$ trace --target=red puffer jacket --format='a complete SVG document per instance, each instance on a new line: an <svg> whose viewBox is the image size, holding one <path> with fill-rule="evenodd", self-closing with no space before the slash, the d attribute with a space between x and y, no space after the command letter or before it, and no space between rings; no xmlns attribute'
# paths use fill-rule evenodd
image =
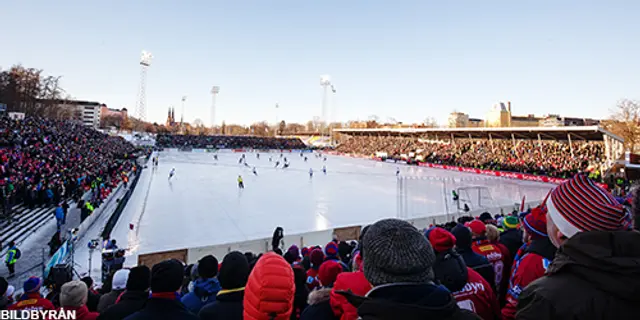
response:
<svg viewBox="0 0 640 320"><path fill-rule="evenodd" d="M335 292L340 291L347 291L349 290L354 294L358 296L365 296L372 288L371 284L366 279L362 271L357 272L343 273L339 274L331 292L330 301L331 306L336 317L340 317L341 320L354 320L358 319L357 309L347 301L346 297Z"/></svg>
<svg viewBox="0 0 640 320"><path fill-rule="evenodd" d="M244 309L243 314L245 320L288 320L292 312L295 290L294 275L291 266L280 256L272 252L262 256L258 261L250 275L245 288L245 293L243 303Z"/></svg>

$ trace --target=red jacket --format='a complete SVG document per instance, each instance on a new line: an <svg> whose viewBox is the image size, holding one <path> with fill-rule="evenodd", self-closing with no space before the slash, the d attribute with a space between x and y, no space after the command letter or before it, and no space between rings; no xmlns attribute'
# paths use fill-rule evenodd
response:
<svg viewBox="0 0 640 320"><path fill-rule="evenodd" d="M513 264L509 284L509 288L506 295L506 303L502 310L502 318L508 320L515 319L517 303L520 293L532 282L543 276L552 260L547 259L536 253L525 250L519 250L518 254Z"/></svg>
<svg viewBox="0 0 640 320"><path fill-rule="evenodd" d="M485 240L477 240L473 242L472 246L472 250L478 254L486 257L493 267L495 275L494 287L499 289L504 278L505 282L504 275L505 257L500 249L495 245L490 243L488 240L484 239Z"/></svg>
<svg viewBox="0 0 640 320"><path fill-rule="evenodd" d="M12 305L7 308L9 310L55 310L55 308L51 301L44 298L38 293L29 293L24 295L17 303Z"/></svg>
<svg viewBox="0 0 640 320"><path fill-rule="evenodd" d="M306 282L309 289L311 291L316 288L320 286L318 279L317 280L318 270L311 268L307 271L307 278Z"/></svg>
<svg viewBox="0 0 640 320"><path fill-rule="evenodd" d="M355 272L350 272L340 273L337 277L330 295L330 303L334 314L342 320L354 320L358 319L357 308L350 304L344 296L337 293L337 291L346 291L350 290L354 295L361 296L365 296L372 288L371 284L366 279L362 271Z"/></svg>
<svg viewBox="0 0 640 320"><path fill-rule="evenodd" d="M90 312L86 306L78 307L72 307L66 306L68 307L63 307L58 310L64 310L75 311L75 318L73 319L80 320L96 320L99 315L99 313L95 312Z"/></svg>
<svg viewBox="0 0 640 320"><path fill-rule="evenodd" d="M288 320L293 310L293 304L295 292L294 275L292 268L282 257L272 252L262 256L258 261L248 279L245 289L245 293L243 301L243 319L248 320L264 320L268 319L277 320Z"/></svg>
<svg viewBox="0 0 640 320"><path fill-rule="evenodd" d="M504 244L497 242L492 243L499 248L502 253L504 265L501 284L500 288L496 288L497 292L496 292L500 305L503 306L507 290L508 290L509 282L508 282L511 272L511 267L513 263L513 258L508 248Z"/></svg>
<svg viewBox="0 0 640 320"><path fill-rule="evenodd" d="M500 310L497 298L490 284L478 273L471 268L467 268L468 272L468 278L467 283L462 290L452 293L458 305L461 309L466 309L472 311L485 320L492 320L500 318Z"/></svg>

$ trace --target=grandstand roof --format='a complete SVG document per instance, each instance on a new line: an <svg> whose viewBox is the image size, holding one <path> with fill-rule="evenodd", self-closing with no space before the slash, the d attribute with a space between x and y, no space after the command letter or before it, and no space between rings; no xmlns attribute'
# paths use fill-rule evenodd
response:
<svg viewBox="0 0 640 320"><path fill-rule="evenodd" d="M511 139L513 135L517 139L538 139L538 133L542 139L549 140L567 140L567 135L571 134L571 140L601 141L606 134L608 136L623 143L623 139L597 126L576 126L574 127L523 127L475 128L379 128L357 129L346 128L334 129L334 132L353 135L374 135L378 134L382 135L403 136L434 136L438 135L457 138L483 138L488 139L490 134L493 139Z"/></svg>

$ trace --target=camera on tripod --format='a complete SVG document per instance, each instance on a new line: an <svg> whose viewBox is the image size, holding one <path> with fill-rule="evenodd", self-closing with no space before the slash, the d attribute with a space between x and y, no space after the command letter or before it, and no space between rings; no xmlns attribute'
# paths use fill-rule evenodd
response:
<svg viewBox="0 0 640 320"><path fill-rule="evenodd" d="M88 247L90 250L94 250L98 248L100 244L100 243L99 239L91 239L88 244Z"/></svg>

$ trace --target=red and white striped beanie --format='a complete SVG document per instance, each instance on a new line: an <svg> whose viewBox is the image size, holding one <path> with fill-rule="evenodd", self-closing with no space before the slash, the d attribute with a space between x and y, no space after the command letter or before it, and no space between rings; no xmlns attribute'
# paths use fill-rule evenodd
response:
<svg viewBox="0 0 640 320"><path fill-rule="evenodd" d="M579 232L600 230L605 231L623 230L629 228L631 224L631 220L627 210L620 204L616 200L613 196L583 175L577 175L576 177L560 185L553 190L550 197L546 201L548 213L554 223L562 234L570 238Z"/></svg>

